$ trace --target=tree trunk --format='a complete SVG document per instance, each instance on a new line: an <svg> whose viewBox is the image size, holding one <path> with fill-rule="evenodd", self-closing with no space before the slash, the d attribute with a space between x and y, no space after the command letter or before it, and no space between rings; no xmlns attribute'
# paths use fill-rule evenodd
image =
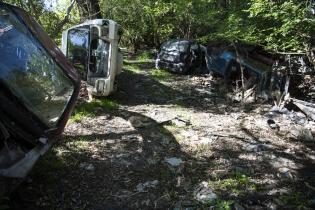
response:
<svg viewBox="0 0 315 210"><path fill-rule="evenodd" d="M217 3L218 8L222 8L226 9L228 5L228 4L227 0L218 0Z"/></svg>
<svg viewBox="0 0 315 210"><path fill-rule="evenodd" d="M99 0L76 0L80 15L80 18L82 22L89 19L101 19L102 17L102 15L100 9Z"/></svg>

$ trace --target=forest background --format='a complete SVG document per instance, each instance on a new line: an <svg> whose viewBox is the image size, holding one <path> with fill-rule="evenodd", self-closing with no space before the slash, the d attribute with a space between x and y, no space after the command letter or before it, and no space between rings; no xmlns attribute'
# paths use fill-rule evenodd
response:
<svg viewBox="0 0 315 210"><path fill-rule="evenodd" d="M71 26L80 23L87 19L102 18L115 20L124 28L124 34L121 42L122 46L135 50L153 48L159 48L162 42L174 38L196 39L204 44L220 41L234 42L239 41L262 46L268 51L286 53L310 53L315 45L315 0L194 0L3 0L4 2L14 4L28 11L45 29L54 40L60 45L62 31Z"/></svg>

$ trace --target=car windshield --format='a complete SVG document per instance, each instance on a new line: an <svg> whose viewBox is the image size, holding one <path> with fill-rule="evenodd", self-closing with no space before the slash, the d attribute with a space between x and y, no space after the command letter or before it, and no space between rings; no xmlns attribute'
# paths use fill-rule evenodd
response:
<svg viewBox="0 0 315 210"><path fill-rule="evenodd" d="M24 105L27 109L33 113L44 123L50 126L55 126L63 113L74 91L74 87L72 82L47 52L38 40L32 34L23 22L20 17L4 5L0 5L0 82L6 86Z"/></svg>

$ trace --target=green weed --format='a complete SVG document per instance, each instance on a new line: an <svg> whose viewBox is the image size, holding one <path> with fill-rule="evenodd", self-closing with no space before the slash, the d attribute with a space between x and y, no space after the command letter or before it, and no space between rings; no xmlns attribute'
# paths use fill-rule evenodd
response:
<svg viewBox="0 0 315 210"><path fill-rule="evenodd" d="M233 200L225 200L217 199L215 205L215 209L218 210L229 210L233 209L231 207L234 202Z"/></svg>
<svg viewBox="0 0 315 210"><path fill-rule="evenodd" d="M101 108L102 109L105 111L112 111L119 108L119 103L115 101L107 99L99 99L91 102L87 102L83 103L76 107L70 119L71 122L80 122L83 118L88 117L95 117L97 113L97 108Z"/></svg>
<svg viewBox="0 0 315 210"><path fill-rule="evenodd" d="M240 173L235 173L232 177L224 179L223 180L219 179L215 181L210 181L209 183L214 189L228 193L232 193L236 195L242 195L247 191L255 191L257 190L257 186L251 181L250 177Z"/></svg>

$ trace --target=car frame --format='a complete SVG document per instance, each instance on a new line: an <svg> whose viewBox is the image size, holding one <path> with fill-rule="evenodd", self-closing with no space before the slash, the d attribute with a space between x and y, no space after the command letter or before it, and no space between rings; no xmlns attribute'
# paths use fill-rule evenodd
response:
<svg viewBox="0 0 315 210"><path fill-rule="evenodd" d="M15 6L0 2L0 29L6 28L8 30L0 30L0 55L4 59L0 60L0 178L0 193L10 192L16 185L11 183L18 183L25 178L42 155L46 153L49 149L57 140L57 136L61 134L67 122L76 103L80 88L80 78L73 66L66 58L61 51L37 22L24 10Z"/></svg>
<svg viewBox="0 0 315 210"><path fill-rule="evenodd" d="M162 44L155 63L157 69L165 69L173 73L182 74L186 74L191 73L198 68L202 68L205 62L204 57L205 52L202 45L198 44L196 40L182 39L174 39L166 41Z"/></svg>

